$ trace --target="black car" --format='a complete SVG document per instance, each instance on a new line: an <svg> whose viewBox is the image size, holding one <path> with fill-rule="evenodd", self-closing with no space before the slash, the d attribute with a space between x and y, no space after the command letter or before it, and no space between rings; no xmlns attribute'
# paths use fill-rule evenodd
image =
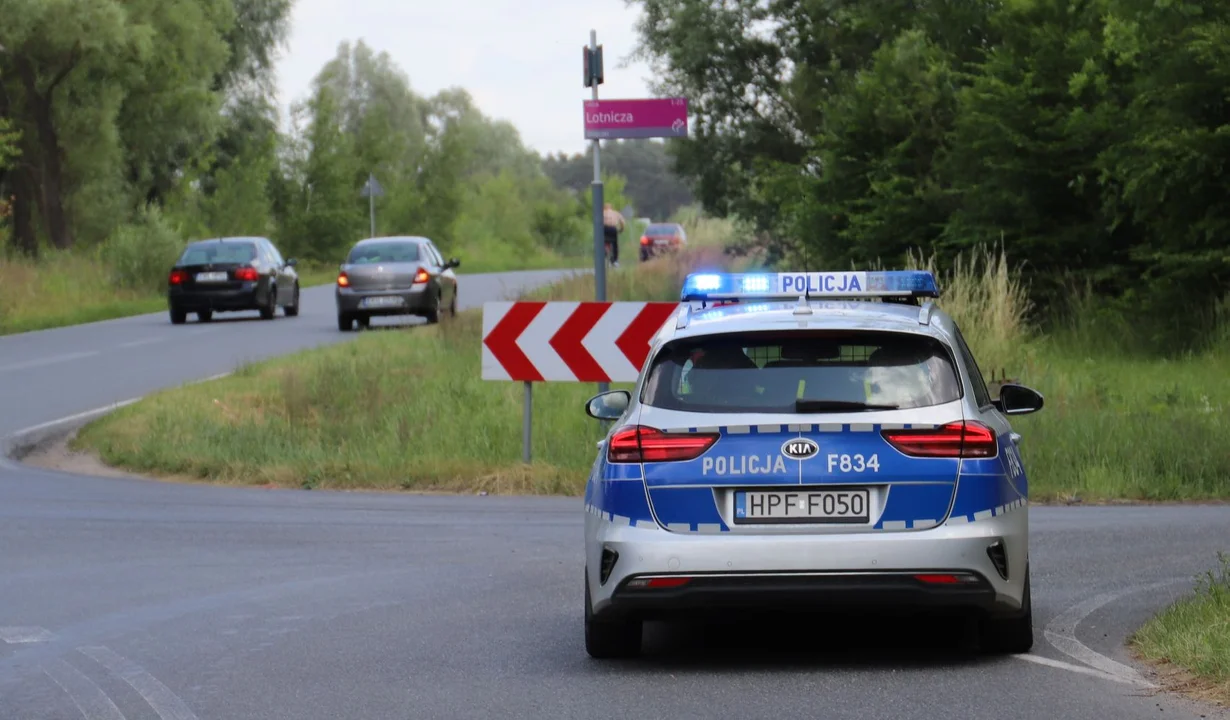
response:
<svg viewBox="0 0 1230 720"><path fill-rule="evenodd" d="M172 324L183 324L189 311L195 313L201 322L211 321L214 312L225 312L258 310L262 319L273 319L278 305L283 308L286 316L293 317L299 314L300 287L294 259L284 260L272 241L262 237L227 237L190 243L171 271L168 280L168 304Z"/></svg>
<svg viewBox="0 0 1230 720"><path fill-rule="evenodd" d="M350 331L357 320L361 327L368 327L372 316L405 315L420 315L430 323L438 323L441 313L456 314L457 278L452 270L461 264L456 258L446 261L429 238L414 236L366 238L356 243L339 269L335 292L339 331Z"/></svg>

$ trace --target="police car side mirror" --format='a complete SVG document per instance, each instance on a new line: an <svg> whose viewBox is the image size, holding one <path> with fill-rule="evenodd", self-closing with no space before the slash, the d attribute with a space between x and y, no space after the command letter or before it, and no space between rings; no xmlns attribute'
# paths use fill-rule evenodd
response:
<svg viewBox="0 0 1230 720"><path fill-rule="evenodd" d="M601 420L616 420L627 410L632 396L627 390L614 390L594 396L587 402L586 413L591 417Z"/></svg>
<svg viewBox="0 0 1230 720"><path fill-rule="evenodd" d="M994 402L997 408L1006 415L1021 415L1033 413L1041 409L1044 405L1044 398L1040 393L1026 386L1014 384L1005 384L1001 387L999 399Z"/></svg>

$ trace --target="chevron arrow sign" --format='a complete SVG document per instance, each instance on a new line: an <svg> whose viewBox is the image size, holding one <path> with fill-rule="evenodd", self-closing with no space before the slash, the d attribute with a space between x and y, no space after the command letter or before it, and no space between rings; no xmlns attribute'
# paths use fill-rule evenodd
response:
<svg viewBox="0 0 1230 720"><path fill-rule="evenodd" d="M483 307L482 379L533 382L555 381L592 382L635 382L647 357L650 340L681 305L675 302L488 302Z"/></svg>

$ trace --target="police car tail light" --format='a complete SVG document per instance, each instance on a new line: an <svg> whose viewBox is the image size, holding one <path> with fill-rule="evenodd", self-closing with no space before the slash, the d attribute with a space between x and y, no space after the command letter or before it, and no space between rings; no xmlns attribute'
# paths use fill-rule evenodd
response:
<svg viewBox="0 0 1230 720"><path fill-rule="evenodd" d="M350 283L348 276L346 272L342 271L339 274L336 282L339 287L348 287Z"/></svg>
<svg viewBox="0 0 1230 720"><path fill-rule="evenodd" d="M956 574L918 574L914 575L915 579L926 584L933 585L949 585L976 584L980 580L975 576L963 573Z"/></svg>
<svg viewBox="0 0 1230 720"><path fill-rule="evenodd" d="M420 267L417 271L413 279L413 284L419 284L428 282L430 278L429 274L424 268Z"/></svg>
<svg viewBox="0 0 1230 720"><path fill-rule="evenodd" d="M186 282L188 275L187 271L179 270L173 270L169 276L169 284L174 285L180 285Z"/></svg>
<svg viewBox="0 0 1230 720"><path fill-rule="evenodd" d="M881 436L895 448L904 454L915 457L958 458L976 458L995 457L998 453L996 436L990 428L976 421L957 421L932 429L918 429L884 430Z"/></svg>
<svg viewBox="0 0 1230 720"><path fill-rule="evenodd" d="M695 459L711 447L719 439L719 434L685 433L665 433L657 429L638 425L622 428L613 435L608 445L608 461L621 463L685 461Z"/></svg>

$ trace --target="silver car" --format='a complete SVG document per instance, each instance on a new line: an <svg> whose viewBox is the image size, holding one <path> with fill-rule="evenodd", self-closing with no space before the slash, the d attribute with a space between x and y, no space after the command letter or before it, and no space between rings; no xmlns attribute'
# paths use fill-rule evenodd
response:
<svg viewBox="0 0 1230 720"><path fill-rule="evenodd" d="M931 273L898 271L854 273L709 274L688 276L679 313L656 333L633 393L617 390L595 396L586 406L590 417L615 421L600 448L585 491L585 637L588 654L597 658L628 657L640 652L642 621L701 611L874 608L893 614L920 609L971 613L984 651L1024 653L1033 645L1028 536L1028 482L1009 417L1042 409L1042 395L1022 385L1006 384L993 399L958 326L931 300L939 294Z"/></svg>
<svg viewBox="0 0 1230 720"><path fill-rule="evenodd" d="M460 266L460 261L454 258L446 261L429 238L413 236L367 238L356 243L339 269L335 292L338 327L341 331L350 331L356 322L363 328L368 327L373 316L416 315L426 318L429 323L437 323L442 313L456 314L458 281L453 269Z"/></svg>

